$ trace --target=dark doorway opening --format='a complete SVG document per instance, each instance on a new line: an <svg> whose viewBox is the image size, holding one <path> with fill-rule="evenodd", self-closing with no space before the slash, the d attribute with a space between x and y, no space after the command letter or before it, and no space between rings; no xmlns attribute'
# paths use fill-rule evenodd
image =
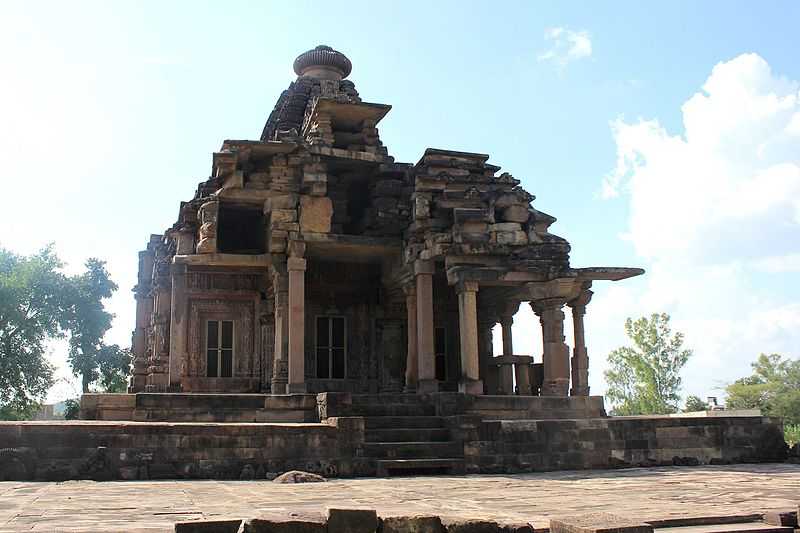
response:
<svg viewBox="0 0 800 533"><path fill-rule="evenodd" d="M264 216L261 208L221 205L219 210L218 227L218 248L221 253L250 254L265 254L264 238L265 230Z"/></svg>

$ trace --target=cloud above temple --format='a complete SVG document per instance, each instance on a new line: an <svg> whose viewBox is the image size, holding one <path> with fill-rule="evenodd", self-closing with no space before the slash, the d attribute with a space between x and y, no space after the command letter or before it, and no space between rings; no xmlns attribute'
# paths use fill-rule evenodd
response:
<svg viewBox="0 0 800 533"><path fill-rule="evenodd" d="M616 314L621 321L625 313L671 312L675 327L687 333L687 343L697 352L686 373L686 387L695 393L712 392L709 383L720 384L749 373L748 363L761 352L776 351L796 358L800 337L800 306L774 275L800 271L800 84L773 73L768 63L757 54L744 54L716 65L700 90L681 106L684 133L672 135L657 119L630 121L616 119L611 125L617 151L617 165L603 182L602 195L629 201L630 219L624 239L629 240L649 271L643 292L615 301L635 302L634 307L621 308L605 294L601 302L594 302L594 313Z"/></svg>
<svg viewBox="0 0 800 533"><path fill-rule="evenodd" d="M548 62L553 64L562 70L570 63L592 56L592 43L590 35L588 31L582 30L576 31L561 27L553 27L545 30L544 34L544 38L548 43L550 47L544 52L539 54L537 58L539 62Z"/></svg>

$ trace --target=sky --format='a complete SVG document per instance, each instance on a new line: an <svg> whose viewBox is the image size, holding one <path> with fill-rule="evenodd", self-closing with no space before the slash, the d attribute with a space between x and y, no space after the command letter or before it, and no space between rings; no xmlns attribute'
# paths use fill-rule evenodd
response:
<svg viewBox="0 0 800 533"><path fill-rule="evenodd" d="M486 153L537 197L533 206L558 218L551 231L570 240L572 265L644 267L646 274L633 280L597 283L585 318L592 393L602 393L606 355L625 343L624 319L665 311L694 353L683 373L685 394L720 395L725 384L749 373L751 363L762 351L800 357L800 62L799 1L542 2L349 2L345 5L316 2L48 2L0 0L0 162L3 203L0 212L0 246L28 254L52 241L73 272L89 257L103 258L120 289L108 303L116 318L107 340L129 346L133 320L137 254L152 233L162 233L177 217L179 206L210 173L212 153L227 139L257 139L280 92L293 81L292 62L300 52L325 43L345 53L353 63L352 79L364 101L392 104L393 109L379 125L382 140L397 161L416 162L427 146ZM541 338L535 315L524 306L514 321L514 352L541 355ZM63 379L49 399L59 400L78 391L65 367L65 347L54 344L50 356ZM565 335L571 344L569 313Z"/></svg>

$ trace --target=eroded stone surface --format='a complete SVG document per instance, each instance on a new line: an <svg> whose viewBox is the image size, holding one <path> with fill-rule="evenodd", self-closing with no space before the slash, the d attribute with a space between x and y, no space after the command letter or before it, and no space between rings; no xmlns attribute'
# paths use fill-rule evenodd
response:
<svg viewBox="0 0 800 533"><path fill-rule="evenodd" d="M696 517L749 515L795 508L800 490L800 465L774 464L687 468L634 469L618 471L568 472L516 475L335 480L324 483L280 485L264 481L148 481L101 483L86 481L58 483L0 482L0 531L52 530L59 528L117 531L171 531L175 522L202 519L243 518L277 513L306 512L323 513L326 506L374 508L381 517L426 514L531 524L538 529L547 528L551 517L606 511L640 521Z"/></svg>

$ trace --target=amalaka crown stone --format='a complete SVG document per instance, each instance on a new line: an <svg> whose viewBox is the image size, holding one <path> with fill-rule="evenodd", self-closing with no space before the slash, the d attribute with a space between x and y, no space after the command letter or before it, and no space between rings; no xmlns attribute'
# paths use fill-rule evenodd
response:
<svg viewBox="0 0 800 533"><path fill-rule="evenodd" d="M313 49L300 54L295 60L293 66L294 72L299 76L308 76L327 79L342 79L347 77L350 73L352 69L352 65L349 59L345 55L329 46L325 45L319 45Z"/></svg>

